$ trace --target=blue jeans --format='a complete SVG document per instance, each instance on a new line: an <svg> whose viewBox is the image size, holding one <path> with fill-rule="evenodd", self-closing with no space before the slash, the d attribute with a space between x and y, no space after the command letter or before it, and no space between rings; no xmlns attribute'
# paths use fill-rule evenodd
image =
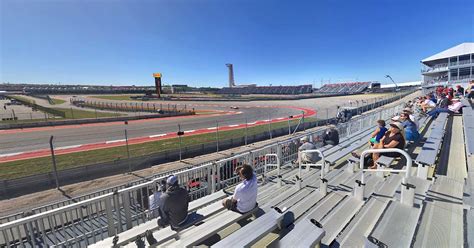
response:
<svg viewBox="0 0 474 248"><path fill-rule="evenodd" d="M437 117L439 113L454 113L448 109L442 108L436 108L432 110L427 113L429 116L433 117Z"/></svg>

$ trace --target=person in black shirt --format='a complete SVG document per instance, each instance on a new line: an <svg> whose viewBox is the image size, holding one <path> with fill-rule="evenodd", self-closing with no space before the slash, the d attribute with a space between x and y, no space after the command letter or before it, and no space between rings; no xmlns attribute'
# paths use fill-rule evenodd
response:
<svg viewBox="0 0 474 248"><path fill-rule="evenodd" d="M457 85L456 95L459 96L464 96L464 89L461 85Z"/></svg>
<svg viewBox="0 0 474 248"><path fill-rule="evenodd" d="M323 138L323 144L326 145L338 145L339 143L339 135L338 131L334 128L330 128L324 133Z"/></svg>
<svg viewBox="0 0 474 248"><path fill-rule="evenodd" d="M377 149L396 148L403 150L405 146L406 142L404 137L401 132L403 131L403 126L400 122L395 122L390 124L390 128L385 134L380 141L380 143L374 145L373 149ZM378 153L373 153L371 158L368 157L364 158L365 162L369 167L369 169L375 169L377 168L375 163L381 155ZM383 156L392 157L399 157L401 153L392 152L388 153L383 153ZM352 153L353 156L360 158L360 155L356 153Z"/></svg>

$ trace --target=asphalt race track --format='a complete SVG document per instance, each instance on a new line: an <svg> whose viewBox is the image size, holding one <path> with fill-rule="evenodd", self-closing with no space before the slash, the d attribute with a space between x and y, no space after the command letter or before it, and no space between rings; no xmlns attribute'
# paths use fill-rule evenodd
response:
<svg viewBox="0 0 474 248"><path fill-rule="evenodd" d="M210 130L218 124L220 130L240 128L247 122L251 125L267 124L269 119L273 122L283 121L290 116L298 116L305 112L305 116L324 118L334 116L336 112L336 105L349 105L351 101L355 107L357 101L367 101L372 104L376 98L380 99L381 95L357 95L350 96L296 100L274 101L224 102L158 101L164 105L175 104L198 110L218 110L218 114L177 117L129 121L127 126L122 122L118 122L35 128L10 130L0 130L0 162L11 161L25 153L33 153L49 149L49 138L53 134L55 149L77 151L81 146L84 151L92 144L104 144L98 148L123 145L124 140L124 130L127 129L129 140L133 140L146 142L145 138L151 140L166 138L166 134L176 134L179 124L182 130L189 135L199 133L198 130ZM235 105L239 109L230 109ZM100 100L104 101L115 102L114 100ZM67 95L61 98L68 99Z"/></svg>

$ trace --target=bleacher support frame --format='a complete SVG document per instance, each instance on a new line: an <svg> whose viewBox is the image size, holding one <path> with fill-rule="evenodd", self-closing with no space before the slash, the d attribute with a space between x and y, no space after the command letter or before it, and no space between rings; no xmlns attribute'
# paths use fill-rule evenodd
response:
<svg viewBox="0 0 474 248"><path fill-rule="evenodd" d="M405 151L397 148L389 148L385 149L368 149L363 151L360 156L360 170L364 172L395 172L406 173L402 180L401 203L409 206L413 206L415 189L415 186L408 183L408 179L411 175L410 172L412 165L412 159L409 154ZM364 169L364 160L365 156L374 153L398 153L402 155L406 158L407 163L404 169L397 170L395 169ZM361 173L361 177L360 181L356 180L356 184L354 188L354 193L355 197L359 200L364 200L365 178L365 173Z"/></svg>

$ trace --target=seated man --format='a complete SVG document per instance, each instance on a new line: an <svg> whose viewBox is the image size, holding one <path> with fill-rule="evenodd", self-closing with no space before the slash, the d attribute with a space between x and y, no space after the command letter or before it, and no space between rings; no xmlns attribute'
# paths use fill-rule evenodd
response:
<svg viewBox="0 0 474 248"><path fill-rule="evenodd" d="M177 176L172 175L167 178L167 188L165 192L160 196L159 209L159 213L161 218L158 221L158 225L163 228L169 224L173 230L179 229L180 225L184 224L187 218L188 213L189 197L187 190L179 186Z"/></svg>
<svg viewBox="0 0 474 248"><path fill-rule="evenodd" d="M317 158L318 158L317 153L301 153L301 151L317 149L315 145L308 140L310 139L306 136L300 139L300 140L302 144L298 149L298 159L297 163L300 164L305 164L309 163L311 164L316 162Z"/></svg>
<svg viewBox="0 0 474 248"><path fill-rule="evenodd" d="M244 165L240 167L237 167L235 171L241 178L242 182L236 186L233 196L229 198L224 199L222 203L224 207L230 210L235 211L241 213L245 213L250 211L256 207L257 193L258 184L257 181L257 177L250 165Z"/></svg>
<svg viewBox="0 0 474 248"><path fill-rule="evenodd" d="M464 105L461 103L459 98L453 98L453 103L450 105L449 105L447 109L440 108L436 108L428 112L428 116L429 115L433 117L436 117L440 114L438 113L443 113L443 112L451 114L458 113Z"/></svg>
<svg viewBox="0 0 474 248"><path fill-rule="evenodd" d="M380 141L380 143L374 145L373 149L380 149L393 148L404 149L405 145L405 139L402 134L403 126L400 122L390 123L390 128L385 134ZM369 169L378 169L375 163L381 155L377 153L373 153L371 158L369 157L364 158L364 163L368 165ZM392 157L398 157L402 154L396 153L389 152L391 153L383 153L383 156ZM360 158L360 155L354 152L351 154L355 157Z"/></svg>
<svg viewBox="0 0 474 248"><path fill-rule="evenodd" d="M323 136L323 144L326 145L334 145L332 146L339 144L339 134L336 128L331 128L327 130L326 131Z"/></svg>

